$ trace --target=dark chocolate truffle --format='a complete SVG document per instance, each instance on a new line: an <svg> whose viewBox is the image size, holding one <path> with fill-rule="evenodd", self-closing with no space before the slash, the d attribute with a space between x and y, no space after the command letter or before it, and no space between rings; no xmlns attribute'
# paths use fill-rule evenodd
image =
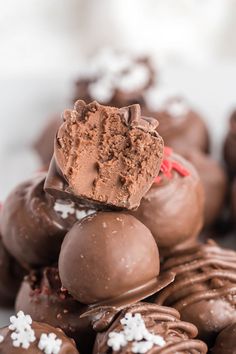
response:
<svg viewBox="0 0 236 354"><path fill-rule="evenodd" d="M198 175L193 165L180 156L174 153L169 148L165 148L164 157L161 167L161 171L155 180L151 188L143 198L139 207L133 214L136 217L150 229L156 241L160 251L161 256L165 255L171 252L176 248L184 248L186 244L194 242L203 224L204 197L203 188Z"/></svg>
<svg viewBox="0 0 236 354"><path fill-rule="evenodd" d="M74 110L67 110L64 114L64 123L59 129L55 139L54 158L51 163L45 185L46 191L57 197L74 198L77 202L102 208L119 208L134 209L138 206L142 197L148 190L159 171L163 153L163 140L155 130L156 126L155 119L141 117L139 104L119 109L118 108L102 106L95 102L86 105L84 101L77 101Z"/></svg>
<svg viewBox="0 0 236 354"><path fill-rule="evenodd" d="M145 115L151 116L155 118L159 121L158 131L163 138L166 145L171 147L180 154L187 150L197 149L205 152L209 152L209 134L205 122L198 113L190 108L188 104L182 99L173 97L168 99L168 95L161 105L154 110L147 104L144 110ZM158 98L158 89L157 91L157 100ZM161 95L161 88L160 93Z"/></svg>
<svg viewBox="0 0 236 354"><path fill-rule="evenodd" d="M74 341L66 336L61 329L55 328L45 323L33 322L30 316L24 314L21 310L17 315L10 318L11 326L0 329L0 354L19 354L23 353L36 354L79 354L74 343Z"/></svg>
<svg viewBox="0 0 236 354"><path fill-rule="evenodd" d="M34 321L45 322L55 327L61 328L65 333L67 335L75 340L78 345L81 354L87 354L88 352L92 352L92 349L95 337L95 333L92 329L89 317L80 318L81 315L88 310L87 306L80 303L72 298L67 291L62 289L62 287L57 268L46 268L42 271L32 271L29 276L25 277L18 294L15 307L17 312L21 310L30 315Z"/></svg>
<svg viewBox="0 0 236 354"><path fill-rule="evenodd" d="M202 341L194 339L197 334L197 328L193 325L189 323L181 321L179 313L174 309L147 303L137 303L123 310L106 331L97 335L93 353L96 354L111 354L115 353L120 354L144 353L151 354L158 353L168 354L184 353L207 354L207 346Z"/></svg>
<svg viewBox="0 0 236 354"><path fill-rule="evenodd" d="M68 204L62 201L54 201L49 195L45 194L43 187L45 179L45 173L37 175L29 180L18 185L7 198L2 209L1 224L2 238L4 245L12 256L21 264L25 267L47 265L57 261L62 241L66 233L77 219L80 215L72 204Z"/></svg>
<svg viewBox="0 0 236 354"><path fill-rule="evenodd" d="M236 323L235 323L228 326L220 332L218 336L217 337L214 347L211 351L212 354L236 354Z"/></svg>
<svg viewBox="0 0 236 354"><path fill-rule="evenodd" d="M162 291L156 295L155 302L160 305L170 306L176 308L180 313L182 320L190 322L197 326L199 333L199 338L203 340L211 346L214 342L215 338L219 332L229 324L236 320L235 295L236 297L236 252L219 247L212 241L207 241L209 243L196 246L176 253L164 262L162 269L162 273L173 271L176 275L174 282Z"/></svg>
<svg viewBox="0 0 236 354"><path fill-rule="evenodd" d="M173 274L168 274L166 278L158 277L159 273L159 253L154 239L149 230L140 222L131 215L112 212L100 212L100 213L87 217L80 223L76 223L68 233L63 242L59 259L59 271L62 284L74 298L83 303L97 305L112 305L129 304L144 298L154 293L169 282L173 280Z"/></svg>
<svg viewBox="0 0 236 354"><path fill-rule="evenodd" d="M224 204L226 194L227 186L227 178L225 173L223 169L218 162L214 160L209 156L199 151L195 150L192 150L184 153L184 157L194 165L199 175L203 185L205 194L205 199L204 222L205 226L211 225L216 221L222 211Z"/></svg>
<svg viewBox="0 0 236 354"><path fill-rule="evenodd" d="M16 295L21 283L24 273L22 269L18 263L12 258L5 248L3 244L0 235L0 306L13 306Z"/></svg>
<svg viewBox="0 0 236 354"><path fill-rule="evenodd" d="M82 99L89 102L95 100L103 104L118 107L123 107L131 104L138 103L142 105L144 102L144 93L153 83L155 81L153 64L150 58L146 57L141 57L130 53L111 51L113 50L102 50L89 60L86 63L86 69L81 70L78 81L76 83L75 100Z"/></svg>
<svg viewBox="0 0 236 354"><path fill-rule="evenodd" d="M236 175L236 109L232 114L230 118L230 122L229 129L224 145L224 157L228 170L229 174L231 177Z"/></svg>

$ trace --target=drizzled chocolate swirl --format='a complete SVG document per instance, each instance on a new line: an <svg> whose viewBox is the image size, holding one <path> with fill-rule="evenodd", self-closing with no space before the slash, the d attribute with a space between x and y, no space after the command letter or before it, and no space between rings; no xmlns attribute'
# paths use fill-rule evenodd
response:
<svg viewBox="0 0 236 354"><path fill-rule="evenodd" d="M100 333L97 336L93 353L96 354L110 354L114 353L121 354L132 354L132 341L129 341L127 345L123 346L120 350L116 351L109 347L107 343L111 332L122 332L122 325L120 321L127 313L131 313L132 315L141 314L143 320L148 331L153 334L161 336L165 343L162 347L157 345L155 345L145 353L152 354L159 354L186 353L198 354L207 352L207 348L205 344L199 340L195 340L197 333L197 328L193 325L189 323L181 321L179 313L174 309L154 304L144 303L137 303L121 311L117 318L111 324L109 328L106 332Z"/></svg>

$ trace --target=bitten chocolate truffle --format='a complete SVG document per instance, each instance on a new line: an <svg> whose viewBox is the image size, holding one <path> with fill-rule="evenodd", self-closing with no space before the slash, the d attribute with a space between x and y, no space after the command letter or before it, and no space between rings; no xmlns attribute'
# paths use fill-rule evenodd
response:
<svg viewBox="0 0 236 354"><path fill-rule="evenodd" d="M174 309L147 303L137 303L121 311L118 317L110 325L106 331L97 335L95 344L93 354L122 354L143 353L152 354L156 353L165 354L188 353L203 354L207 353L207 347L202 341L194 339L197 334L197 328L193 325L189 323L181 321L179 313Z"/></svg>
<svg viewBox="0 0 236 354"><path fill-rule="evenodd" d="M68 204L62 201L55 201L43 191L43 187L45 179L45 173L37 175L29 180L18 185L7 198L2 208L1 223L2 240L9 253L22 265L27 268L47 265L57 261L62 241L66 233L77 219L79 219L80 213L76 210L72 204Z"/></svg>
<svg viewBox="0 0 236 354"><path fill-rule="evenodd" d="M199 333L199 338L203 340L211 346L219 332L229 324L236 320L235 298L236 294L236 252L221 248L212 241L207 241L209 243L196 246L176 253L164 262L162 269L163 274L170 271L174 272L176 275L174 282L156 295L155 302L160 305L170 306L176 308L180 313L182 320L190 322L197 326Z"/></svg>
<svg viewBox="0 0 236 354"><path fill-rule="evenodd" d="M102 304L116 306L123 304L129 304L149 296L173 280L173 274L168 274L165 278L159 277L159 253L154 239L149 230L140 222L131 215L115 212L102 212L88 217L73 226L66 236L62 245L59 260L59 272L62 284L74 298L83 303L88 304L92 304L97 306Z"/></svg>
<svg viewBox="0 0 236 354"><path fill-rule="evenodd" d="M143 198L139 208L132 213L136 217L150 229L156 241L162 257L174 251L175 248L181 248L186 247L186 244L193 243L199 232L203 224L204 197L203 188L198 174L192 164L177 154L173 153L172 149L165 147L164 158L161 167L161 172L156 178L151 188Z"/></svg>
<svg viewBox="0 0 236 354"><path fill-rule="evenodd" d="M15 316L10 317L11 324L7 327L0 329L0 354L19 354L23 353L36 354L79 354L78 350L77 350L73 340L67 337L62 330L53 327L45 323L32 322L32 318L21 311Z"/></svg>
<svg viewBox="0 0 236 354"><path fill-rule="evenodd" d="M73 110L67 110L64 114L64 122L59 129L55 139L54 157L51 163L45 185L46 191L58 198L72 198L82 204L96 206L102 208L118 208L135 209L139 204L141 199L150 187L159 170L163 154L163 140L155 130L156 126L156 119L141 117L139 104L119 109L118 108L102 106L95 102L86 105L84 101L77 101Z"/></svg>
<svg viewBox="0 0 236 354"><path fill-rule="evenodd" d="M227 185L227 178L225 173L223 169L217 161L213 160L210 156L196 150L192 150L185 153L184 157L193 164L197 171L203 184L205 195L204 221L205 226L209 226L213 224L217 220L221 213L224 205L226 195Z"/></svg>
<svg viewBox="0 0 236 354"><path fill-rule="evenodd" d="M74 339L78 345L80 354L86 354L92 352L93 345L95 337L95 333L92 329L89 316L83 318L79 317L85 312L88 311L88 307L75 300L69 295L67 291L62 289L62 287L57 268L46 268L41 271L32 271L29 276L25 277L18 294L15 307L17 312L21 310L31 316L34 321L45 322L55 327L60 328L65 332L65 334Z"/></svg>
<svg viewBox="0 0 236 354"><path fill-rule="evenodd" d="M0 234L0 306L8 307L13 305L16 295L21 283L24 273L22 269L18 263L12 258L3 245Z"/></svg>
<svg viewBox="0 0 236 354"><path fill-rule="evenodd" d="M229 128L225 141L224 146L224 157L228 170L230 176L232 177L236 175L236 110L235 110L230 117Z"/></svg>
<svg viewBox="0 0 236 354"><path fill-rule="evenodd" d="M82 68L79 78L76 83L75 101L78 99L82 99L89 102L95 100L103 104L118 107L122 107L136 103L143 105L144 101L144 93L155 81L155 73L153 65L150 58L146 57L140 57L131 53L120 52L107 49L103 49L86 62L86 68Z"/></svg>
<svg viewBox="0 0 236 354"><path fill-rule="evenodd" d="M215 344L212 350L211 351L212 354L236 354L236 323L235 323L228 326L220 332L218 336L217 337Z"/></svg>

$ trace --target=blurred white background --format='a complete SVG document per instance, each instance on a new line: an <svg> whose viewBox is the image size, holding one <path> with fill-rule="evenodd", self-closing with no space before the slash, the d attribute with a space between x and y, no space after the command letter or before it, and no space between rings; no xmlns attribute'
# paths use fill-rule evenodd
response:
<svg viewBox="0 0 236 354"><path fill-rule="evenodd" d="M81 64L85 57L97 49L109 45L122 49L126 48L150 53L155 56L160 68L162 83L175 89L186 96L194 106L202 112L212 133L213 153L220 158L221 144L227 125L228 114L236 104L236 1L232 0L78 0L0 0L0 125L0 200L3 200L11 188L20 180L28 176L41 165L31 146L50 115L63 110L66 106L70 105L73 94L73 84ZM7 312L0 312L0 322L7 322Z"/></svg>

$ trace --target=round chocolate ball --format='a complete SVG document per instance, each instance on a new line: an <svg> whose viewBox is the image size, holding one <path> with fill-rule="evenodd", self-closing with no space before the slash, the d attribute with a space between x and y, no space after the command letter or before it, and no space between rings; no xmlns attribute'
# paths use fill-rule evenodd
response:
<svg viewBox="0 0 236 354"><path fill-rule="evenodd" d="M228 170L230 176L232 177L236 175L236 109L231 115L229 125L229 129L225 140L224 147L224 157Z"/></svg>
<svg viewBox="0 0 236 354"><path fill-rule="evenodd" d="M62 289L62 287L57 268L45 268L40 271L32 271L23 281L17 297L15 306L16 312L21 310L31 316L34 321L45 322L55 327L63 329L64 333L75 340L81 354L86 354L92 351L95 335L90 324L90 316L82 318L80 316L88 310L87 306L80 303L72 298L67 291Z"/></svg>
<svg viewBox="0 0 236 354"><path fill-rule="evenodd" d="M231 203L232 207L232 218L235 225L236 225L236 178L235 178L232 185Z"/></svg>
<svg viewBox="0 0 236 354"><path fill-rule="evenodd" d="M182 320L195 324L198 329L198 336L210 346L212 346L218 333L229 324L236 321L236 310L235 306L236 286L236 252L222 248L210 240L205 244L200 244L188 249L177 252L165 261L162 267L162 273L173 271L176 275L174 282L161 291L156 296L155 303L176 308L180 313Z"/></svg>
<svg viewBox="0 0 236 354"><path fill-rule="evenodd" d="M233 323L221 331L217 337L215 344L212 350L211 351L212 354L236 354L236 323Z"/></svg>
<svg viewBox="0 0 236 354"><path fill-rule="evenodd" d="M51 326L45 323L31 322L30 316L25 316L22 312L17 314L13 319L11 316L11 325L17 329L12 330L8 327L0 328L0 354L38 354L47 353L54 354L52 353L65 354L79 354L78 350L77 350L73 340L69 338L59 329ZM19 319L20 316L23 320L20 324L20 321L14 325L14 318Z"/></svg>
<svg viewBox="0 0 236 354"><path fill-rule="evenodd" d="M227 178L225 173L223 169L218 162L213 159L208 155L204 154L200 151L192 150L184 153L184 157L193 164L197 171L203 184L205 195L204 223L205 226L209 226L213 224L217 219L222 211L226 195L227 187Z"/></svg>
<svg viewBox="0 0 236 354"><path fill-rule="evenodd" d="M151 188L143 198L139 207L133 214L136 217L149 228L156 241L160 251L161 256L165 256L171 252L176 248L182 248L194 241L202 227L203 223L204 199L204 194L202 184L199 176L192 164L177 154L173 153L171 149L165 147L164 159L161 166L161 171L155 180Z"/></svg>
<svg viewBox="0 0 236 354"><path fill-rule="evenodd" d="M67 234L63 242L59 259L59 272L62 284L74 298L83 303L88 304L96 304L115 305L133 302L151 295L160 284L158 283L159 267L159 253L154 239L151 233L144 225L131 215L115 212L102 212L86 218L79 223L76 223Z"/></svg>
<svg viewBox="0 0 236 354"><path fill-rule="evenodd" d="M43 187L46 175L42 173L37 175L29 180L18 185L7 198L2 208L1 219L1 226L2 238L4 245L10 254L22 265L26 268L36 267L51 264L57 261L62 241L66 233L79 217L76 208L70 203L55 200L44 192Z"/></svg>
<svg viewBox="0 0 236 354"><path fill-rule="evenodd" d="M123 354L138 353L148 353L146 354L163 353L173 354L180 353L189 353L203 354L207 353L207 346L202 341L195 339L197 332L197 328L193 325L189 323L181 321L179 313L175 309L143 302L137 303L122 310L110 324L107 330L97 334L93 353L98 354L102 353L107 354L114 354L118 352ZM119 335L120 342L117 340Z"/></svg>

